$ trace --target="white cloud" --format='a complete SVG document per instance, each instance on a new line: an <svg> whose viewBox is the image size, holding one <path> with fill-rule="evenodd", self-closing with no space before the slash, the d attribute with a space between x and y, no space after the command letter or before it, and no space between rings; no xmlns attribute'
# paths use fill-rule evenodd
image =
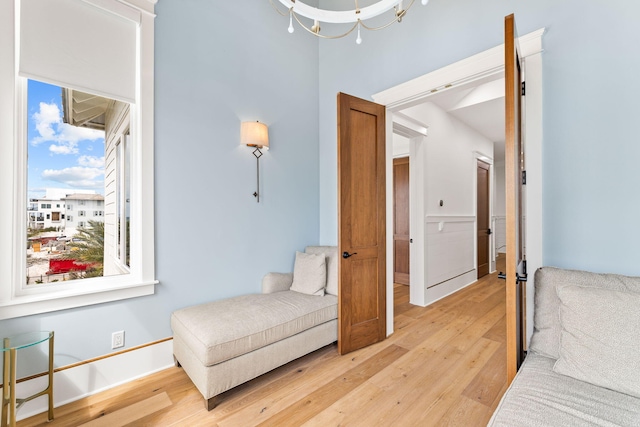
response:
<svg viewBox="0 0 640 427"><path fill-rule="evenodd" d="M33 114L33 118L35 123L36 129L40 135L32 140L32 143L37 144L44 141L55 139L55 131L52 126L61 123L61 114L58 105L53 103L49 104L42 102L39 105L39 111Z"/></svg>
<svg viewBox="0 0 640 427"><path fill-rule="evenodd" d="M53 144L49 146L49 151L54 154L78 154L77 142L68 142L57 145Z"/></svg>
<svg viewBox="0 0 640 427"><path fill-rule="evenodd" d="M77 154L78 150L77 146L80 141L87 140L95 141L104 139L104 132L99 130L76 127L63 122L61 112L57 104L41 102L39 105L39 111L32 116L38 135L31 139L32 145L37 145L43 142L53 142L49 149L52 154Z"/></svg>
<svg viewBox="0 0 640 427"><path fill-rule="evenodd" d="M104 137L104 132L99 130L78 127L65 123L61 123L58 127L58 141L70 141L77 142L83 140L91 140L93 141L105 138Z"/></svg>
<svg viewBox="0 0 640 427"><path fill-rule="evenodd" d="M96 179L104 175L104 171L102 169L94 167L89 167L75 166L58 170L48 169L42 172L42 178L48 180L66 184L71 187L80 188L102 188L104 184L103 180Z"/></svg>
<svg viewBox="0 0 640 427"><path fill-rule="evenodd" d="M86 167L98 168L103 169L104 165L105 157L100 157L85 155L83 155L78 158L78 165Z"/></svg>

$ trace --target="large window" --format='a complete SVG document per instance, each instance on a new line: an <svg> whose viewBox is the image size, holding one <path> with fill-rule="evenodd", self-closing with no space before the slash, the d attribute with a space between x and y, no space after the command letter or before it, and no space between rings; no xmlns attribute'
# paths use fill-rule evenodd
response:
<svg viewBox="0 0 640 427"><path fill-rule="evenodd" d="M17 0L0 3L0 124L0 196L11 208L0 210L0 310L0 319L15 317L150 294L154 289L153 154L153 41L154 0ZM58 233L53 251L62 252L76 241L89 240L86 235L65 235L74 227L78 233L92 233L104 241L104 273L91 278L27 284L27 250L32 234L42 233L45 228L52 228ZM69 96L57 105L59 111L29 107L29 96L37 83L58 88ZM86 96L110 101L102 121L80 116L81 109L70 110L78 120L62 127L65 108L86 101ZM104 174L111 156L116 157L115 143L112 151L108 135L128 147L122 156L127 158L122 177L128 184L115 183L115 169L113 190ZM44 187L36 184L36 177L52 180L67 190L80 190L91 185L102 200L67 192L57 199L39 203ZM48 150L49 164L36 171L37 155L30 151L29 121L36 112L40 114L39 142ZM86 133L100 125L104 126L104 142L91 153L81 151L89 145L68 137L73 133ZM75 164L55 164L56 159L73 159ZM51 215L51 205L67 206ZM80 221L71 214L74 204L82 207L75 213ZM98 171L97 159L103 159L102 173ZM111 271L107 274L107 259L112 260ZM65 128L68 134L61 134L58 126ZM44 104L55 104L50 98Z"/></svg>

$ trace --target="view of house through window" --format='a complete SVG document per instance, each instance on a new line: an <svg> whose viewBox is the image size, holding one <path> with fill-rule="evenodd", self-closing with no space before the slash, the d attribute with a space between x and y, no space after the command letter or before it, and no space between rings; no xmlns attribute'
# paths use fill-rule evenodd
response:
<svg viewBox="0 0 640 427"><path fill-rule="evenodd" d="M28 173L26 280L27 285L42 284L53 284L70 280L129 273L129 150L129 104L114 100L28 79L27 111Z"/></svg>

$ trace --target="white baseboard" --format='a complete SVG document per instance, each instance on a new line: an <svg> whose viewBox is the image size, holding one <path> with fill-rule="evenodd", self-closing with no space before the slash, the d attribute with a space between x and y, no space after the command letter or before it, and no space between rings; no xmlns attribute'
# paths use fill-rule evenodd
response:
<svg viewBox="0 0 640 427"><path fill-rule="evenodd" d="M426 305L429 305L454 293L476 282L477 280L477 274L475 268L473 270L429 288L426 290Z"/></svg>
<svg viewBox="0 0 640 427"><path fill-rule="evenodd" d="M168 340L134 350L101 359L60 371L54 373L54 407L58 407L80 399L174 366L172 340ZM47 411L47 397L43 396L24 404L18 411L16 419L21 420ZM46 388L47 378L45 376L17 383L16 396L21 397L34 394Z"/></svg>

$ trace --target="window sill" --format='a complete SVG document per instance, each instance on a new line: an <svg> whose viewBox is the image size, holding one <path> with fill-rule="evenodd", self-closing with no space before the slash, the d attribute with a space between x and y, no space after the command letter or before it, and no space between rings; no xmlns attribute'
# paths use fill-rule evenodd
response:
<svg viewBox="0 0 640 427"><path fill-rule="evenodd" d="M58 292L50 292L35 294L15 296L11 301L0 302L0 320L20 317L61 310L81 307L154 294L155 286L159 281L154 281L131 284L125 284L121 286L98 286L90 290L84 288L81 292L77 290L62 290Z"/></svg>

